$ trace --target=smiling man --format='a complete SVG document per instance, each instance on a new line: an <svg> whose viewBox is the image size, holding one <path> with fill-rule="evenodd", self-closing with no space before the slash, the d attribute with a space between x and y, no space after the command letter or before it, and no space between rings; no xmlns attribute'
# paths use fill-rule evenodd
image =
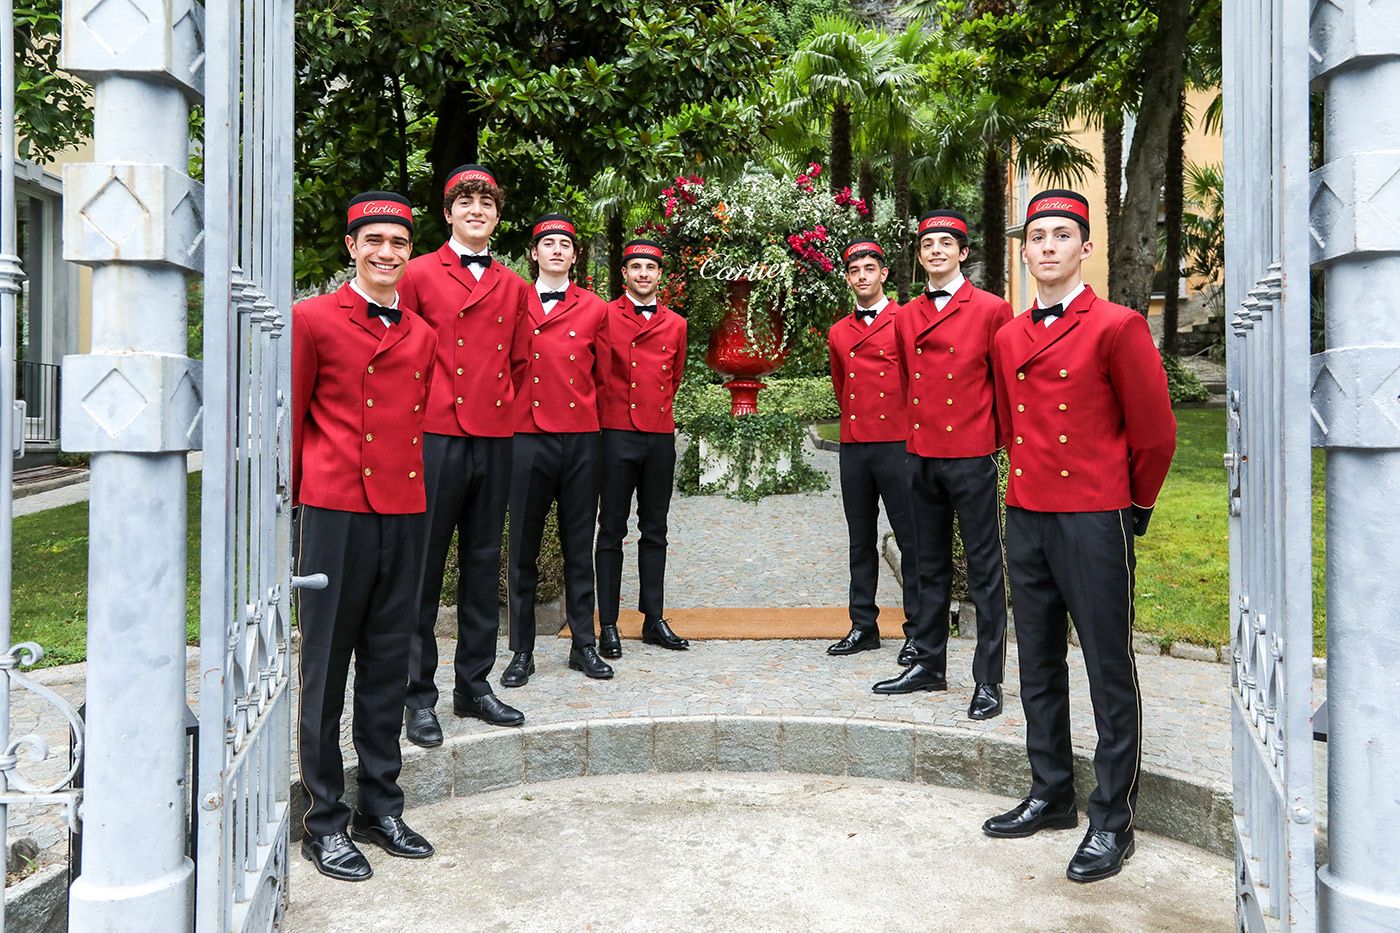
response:
<svg viewBox="0 0 1400 933"><path fill-rule="evenodd" d="M637 549L640 586L638 610L643 614L642 641L669 650L687 650L689 642L675 634L663 616L668 514L673 489L676 454L673 402L683 374L687 335L686 320L657 301L664 251L655 240L637 239L625 243L621 257L625 294L608 306L608 322L599 345L603 376L600 388L601 426L601 489L595 562L597 571L600 654L607 659L622 657L618 626L623 548L634 493L637 501L639 536Z"/></svg>
<svg viewBox="0 0 1400 933"><path fill-rule="evenodd" d="M500 219L506 196L487 167L468 163L452 170L443 187L443 212L452 234L438 250L412 260L400 290L406 304L419 312L438 332L437 376L426 410L423 450L427 491L428 543L405 713L405 736L416 744L429 747L442 744L442 731L434 709L440 697L434 679L438 661L435 633L446 559L454 531L458 538L457 636L454 663L453 713L460 717L475 717L496 726L520 726L525 716L495 696L488 680L496 655L499 620L498 595L501 538L509 494L516 391L510 375L513 355L525 324L526 282L490 255L490 239Z"/></svg>
<svg viewBox="0 0 1400 933"><path fill-rule="evenodd" d="M327 574L325 589L296 589L300 693L297 740L302 779L309 800L301 852L321 873L341 881L369 879L373 868L351 839L371 842L398 857L425 858L434 848L404 823L399 732L423 551L425 501L421 436L424 406L432 379L437 338L431 327L401 304L396 289L410 256L413 220L406 198L378 190L359 195L349 202L345 243L355 266L355 276L335 293L303 301L293 308L292 477L295 571L298 575ZM339 732L351 656L355 661L353 736L358 758L358 794L354 814L341 800L344 788Z"/></svg>
<svg viewBox="0 0 1400 933"><path fill-rule="evenodd" d="M967 711L971 719L989 719L1001 714L1007 611L1003 565L996 452L1002 444L994 411L992 348L994 335L1013 315L1007 301L973 286L960 271L970 249L967 219L955 210L936 210L921 216L918 228L919 260L927 275L927 289L905 306L896 323L909 426L907 445L913 468L912 501L917 541L920 595L908 667L901 675L873 686L877 694L947 689L946 664L953 571L953 523L956 516L966 558L969 599L976 612L977 642L973 662L974 690ZM966 604L959 623L967 626Z"/></svg>
<svg viewBox="0 0 1400 933"><path fill-rule="evenodd" d="M598 393L604 366L599 350L605 345L609 308L596 294L569 281L577 255L577 228L565 214L543 214L533 225L531 257L538 267L538 278L527 294L527 322L512 371L517 397L510 503L509 571L510 643L513 655L502 676L502 686L523 687L534 672L535 617L539 553L548 510L556 501L560 544L564 561L566 618L572 637L568 666L594 679L611 679L614 670L599 657L594 626L595 591L592 550L598 503L599 428Z"/></svg>
<svg viewBox="0 0 1400 933"><path fill-rule="evenodd" d="M877 592L879 562L877 520L881 501L901 551L906 644L912 634L918 594L913 518L909 501L910 468L904 447L908 427L900 383L895 323L901 307L887 298L883 290L889 271L882 246L872 240L859 239L843 248L847 284L855 295L856 306L852 313L833 324L828 333L830 376L841 411L839 469L842 502L848 526L850 584L849 602L850 632L826 649L829 655L842 656L879 648Z"/></svg>
<svg viewBox="0 0 1400 933"><path fill-rule="evenodd" d="M1042 830L1077 826L1067 660L1068 619L1072 618L1082 650L1098 736L1093 765L1098 783L1088 800L1089 829L1066 869L1070 881L1089 882L1116 875L1135 849L1133 826L1140 774L1142 714L1133 649L1135 538L1144 534L1175 450L1175 425L1164 369L1143 314L1099 298L1081 279L1081 265L1091 254L1088 199L1073 191L1054 189L1038 193L1029 203L1022 256L1038 286L1035 306L998 332L995 343L997 413L1009 443L1011 473L1007 489L1007 564L1011 580L1031 783L1029 795L1014 809L986 820L983 832L994 837L1025 837Z"/></svg>

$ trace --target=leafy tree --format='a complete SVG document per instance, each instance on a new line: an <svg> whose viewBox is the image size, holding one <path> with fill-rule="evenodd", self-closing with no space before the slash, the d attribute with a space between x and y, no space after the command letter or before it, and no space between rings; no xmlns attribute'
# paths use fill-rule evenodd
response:
<svg viewBox="0 0 1400 933"><path fill-rule="evenodd" d="M752 108L745 106L771 63L764 7L736 0L709 0L685 6L638 9L619 0L580 2L481 0L469 12L416 0L391 0L373 5L316 0L298 5L299 86L298 278L312 279L341 262L333 235L345 191L387 184L404 190L424 209L419 240L446 235L439 208L441 180L454 165L496 156L494 168L510 194L506 218L527 218L550 207L580 201L600 169L609 165L639 183L686 156L700 160L744 149L752 135ZM501 225L506 249L523 247L523 223Z"/></svg>
<svg viewBox="0 0 1400 933"><path fill-rule="evenodd" d="M14 9L15 61L15 116L19 158L43 162L62 150L78 144L91 137L93 124L89 86L60 68L61 0L35 0L32 4Z"/></svg>
<svg viewBox="0 0 1400 933"><path fill-rule="evenodd" d="M1054 4L1017 0L915 0L909 8L938 16L943 29L956 32L964 49L976 54L980 70L972 75L974 87L992 97L997 106L984 110L1006 126L1025 118L1062 121L1074 113L1077 93L1103 75L1103 113L1128 110L1136 115L1127 157L1124 195L1114 223L1116 237L1110 245L1111 298L1132 307L1146 308L1156 265L1156 223L1172 117L1185 83L1189 32L1194 22L1219 15L1219 0L1067 0ZM990 145L986 154L984 195L989 194L998 173ZM1116 132L1116 116L1107 120L1109 134ZM993 222L992 211L984 208L984 225Z"/></svg>

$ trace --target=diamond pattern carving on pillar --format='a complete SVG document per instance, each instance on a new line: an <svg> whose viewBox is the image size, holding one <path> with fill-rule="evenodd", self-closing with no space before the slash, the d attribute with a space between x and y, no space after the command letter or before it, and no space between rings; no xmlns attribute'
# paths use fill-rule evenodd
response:
<svg viewBox="0 0 1400 933"><path fill-rule="evenodd" d="M150 402L123 373L113 368L84 395L81 404L92 420L110 436L115 437L132 424Z"/></svg>
<svg viewBox="0 0 1400 933"><path fill-rule="evenodd" d="M78 211L86 226L109 242L117 253L121 253L121 247L149 214L145 205L137 195L120 179L113 177Z"/></svg>
<svg viewBox="0 0 1400 933"><path fill-rule="evenodd" d="M96 39L112 56L118 56L132 45L145 33L150 21L144 12L130 0L100 0L81 19L87 25Z"/></svg>
<svg viewBox="0 0 1400 933"><path fill-rule="evenodd" d="M198 86L202 84L205 57L204 50L204 27L203 20L204 12L202 6L191 3L174 24L172 28L172 58L177 62L184 64L190 75L192 83Z"/></svg>
<svg viewBox="0 0 1400 933"><path fill-rule="evenodd" d="M1319 179L1311 199L1309 232L1314 244L1313 251L1315 256L1325 254L1330 244L1339 219L1345 210L1345 204L1332 189L1328 181Z"/></svg>

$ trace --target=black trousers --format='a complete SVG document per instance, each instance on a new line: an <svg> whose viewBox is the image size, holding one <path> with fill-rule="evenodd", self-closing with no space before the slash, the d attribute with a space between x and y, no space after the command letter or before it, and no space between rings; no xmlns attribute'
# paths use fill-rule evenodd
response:
<svg viewBox="0 0 1400 933"><path fill-rule="evenodd" d="M454 529L458 535L457 638L454 668L455 691L475 699L493 692L487 680L495 660L499 622L498 591L501 540L510 487L512 439L437 435L423 434L424 475L427 499L427 546L416 631L411 645L406 705L413 709L432 709L440 698L434 679L438 663L435 629L447 555Z"/></svg>
<svg viewBox="0 0 1400 933"><path fill-rule="evenodd" d="M511 621L509 643L512 651L533 651L536 633L535 607L539 574L538 561L545 521L551 504L557 502L557 516L565 574L565 611L574 645L580 647L596 644L593 619L595 601L592 550L598 503L599 434L590 432L549 434L521 433L514 437L512 464L508 583Z"/></svg>
<svg viewBox="0 0 1400 933"><path fill-rule="evenodd" d="M842 443L839 448L839 472L843 506L848 527L850 580L849 613L853 627L873 632L877 629L878 608L876 598L880 559L877 525L879 504L883 501L887 517L901 551L901 569L905 618L903 629L906 637L913 636L919 592L916 538L910 491L911 482L909 457L902 442L873 442L869 443Z"/></svg>
<svg viewBox="0 0 1400 933"><path fill-rule="evenodd" d="M343 766L339 738L349 666L353 654L355 669L352 736L358 759L358 809L371 816L402 815L404 798L397 781L401 766L399 739L424 542L425 515L386 515L345 512L302 505L295 516L294 545L296 574L326 573L330 584L323 590L297 589L295 595L300 641L298 743L302 780L310 800L303 827L309 835L318 836L346 830L351 810L340 800L344 793Z"/></svg>
<svg viewBox="0 0 1400 933"><path fill-rule="evenodd" d="M1090 825L1119 833L1131 827L1137 796L1141 749L1141 702L1132 644L1135 557L1130 512L1042 513L1007 507L1008 563L1011 579L1020 666L1021 699L1026 719L1028 756L1032 773L1031 796L1062 801L1074 795L1067 656L1068 618L1072 616L1085 662L1099 740L1093 760L1098 784L1088 801Z"/></svg>
<svg viewBox="0 0 1400 933"><path fill-rule="evenodd" d="M915 632L916 663L945 672L953 573L953 521L956 514L966 556L969 595L977 614L977 642L972 669L976 683L1000 684L1004 678L1007 605L1000 522L996 456L966 458L932 458L910 455L912 471L912 502L916 532L920 586L919 619Z"/></svg>
<svg viewBox="0 0 1400 933"><path fill-rule="evenodd" d="M672 495L676 459L674 434L605 429L601 432L600 505L595 557L599 624L615 625L619 615L623 553L622 546L635 493L637 504L639 539L637 547L640 586L638 610L649 620L661 619L664 607L664 584L667 549L667 518Z"/></svg>

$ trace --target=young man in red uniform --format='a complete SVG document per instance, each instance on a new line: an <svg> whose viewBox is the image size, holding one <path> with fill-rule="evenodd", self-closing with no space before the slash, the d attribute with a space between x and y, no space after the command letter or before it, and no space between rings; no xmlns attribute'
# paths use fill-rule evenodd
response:
<svg viewBox="0 0 1400 933"><path fill-rule="evenodd" d="M913 455L912 500L917 539L920 597L910 666L899 676L873 686L877 694L946 689L946 661L953 568L953 522L956 515L966 557L969 595L977 616L977 641L973 664L974 691L967 711L971 719L990 719L1002 713L1007 607L1003 565L996 452L1002 444L994 411L992 352L994 334L1013 316L1007 301L973 286L962 274L961 263L968 255L968 224L957 211L937 210L921 216L918 229L919 257L927 275L927 289L907 304L895 321L910 424L906 449Z"/></svg>
<svg viewBox="0 0 1400 933"><path fill-rule="evenodd" d="M599 390L601 433L601 488L595 562L597 576L600 654L606 658L622 657L618 623L624 539L634 492L637 499L638 528L639 610L643 615L642 641L671 650L686 650L690 643L674 633L663 615L668 512L674 485L675 433L672 406L684 369L687 333L686 320L657 301L664 252L659 242L641 239L626 242L621 255L625 292L608 306L608 322L599 343L603 377Z"/></svg>
<svg viewBox="0 0 1400 933"><path fill-rule="evenodd" d="M909 498L910 471L905 446L907 422L900 380L895 325L901 307L887 298L883 289L889 273L883 249L873 240L855 240L843 249L847 283L857 298L855 311L838 321L828 330L830 374L841 413L839 464L843 506L848 526L850 579L849 596L850 632L826 649L829 655L848 655L880 647L876 598L879 562L877 520L881 500L901 550L906 646L913 629L918 592L914 527Z"/></svg>
<svg viewBox="0 0 1400 933"><path fill-rule="evenodd" d="M1076 192L1049 189L1029 202L1022 255L1038 286L1035 306L1000 331L995 342L997 409L1009 446L1011 472L1007 492L1007 558L1014 602L1021 686L1032 780L1029 795L1016 808L985 821L983 831L996 837L1023 837L1048 828L1077 826L1066 663L1068 618L1072 616L1082 649L1099 741L1094 756L1097 785L1087 802L1090 827L1066 870L1070 880L1088 882L1115 875L1134 850L1133 824L1141 757L1141 703L1132 648L1134 565L1133 537L1143 535L1175 450L1175 425L1163 366L1143 315L1099 298L1081 280L1081 264L1091 253L1088 201Z"/></svg>
<svg viewBox="0 0 1400 933"><path fill-rule="evenodd" d="M435 629L447 553L454 529L458 535L457 637L454 668L453 714L475 717L497 726L520 726L525 716L495 696L488 678L496 656L499 615L497 595L501 538L509 492L515 392L510 369L517 332L523 327L527 286L520 277L490 255L489 244L504 205L504 195L490 170L470 163L452 170L444 186L443 210L452 235L437 251L412 259L399 291L404 302L432 325L439 335L436 376L426 407L423 446L429 530L422 592L410 663L410 677L405 713L407 739L426 748L442 744L443 736L434 708L439 697L434 678L438 662Z"/></svg>
<svg viewBox="0 0 1400 933"><path fill-rule="evenodd" d="M404 823L398 737L423 551L425 502L421 434L438 339L430 326L400 304L396 288L411 254L412 218L408 200L389 192L367 192L349 201L346 242L357 275L335 293L303 301L293 308L293 454L294 550L297 575L327 574L328 587L295 591L300 639L298 745L302 778L309 800L301 852L323 875L360 882L373 874L369 862L351 839L373 843L399 857L425 858L434 848ZM339 734L351 654L355 661L353 736L358 758L358 797L354 814L341 800L344 790Z"/></svg>
<svg viewBox="0 0 1400 933"><path fill-rule="evenodd" d="M512 370L517 399L510 502L509 574L510 644L513 655L500 681L506 687L523 686L534 671L535 616L539 550L549 506L556 501L560 543L565 566L565 608L572 639L568 665L594 679L611 679L614 670L598 656L594 626L594 575L592 548L597 517L599 446L598 387L603 378L599 348L605 345L608 309L600 297L570 281L569 273L578 255L575 224L564 214L545 214L533 224L531 257L540 269L533 289L527 289L527 322Z"/></svg>

